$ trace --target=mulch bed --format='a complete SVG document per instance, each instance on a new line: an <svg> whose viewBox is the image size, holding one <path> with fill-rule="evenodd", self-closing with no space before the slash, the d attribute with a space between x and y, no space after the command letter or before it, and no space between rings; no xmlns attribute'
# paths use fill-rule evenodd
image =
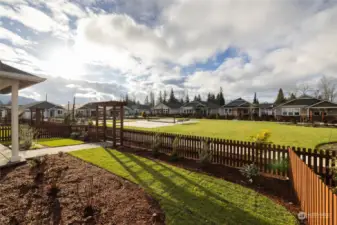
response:
<svg viewBox="0 0 337 225"><path fill-rule="evenodd" d="M253 185L246 181L247 180L241 173L238 168L230 167L222 165L216 164L212 164L205 167L201 168L199 163L194 160L184 158L180 158L178 161L172 162L169 156L165 154L161 154L155 158L153 157L152 152L140 148L136 148L120 147L118 150L122 152L127 152L135 154L142 157L148 158L152 160L158 160L178 167L197 172L202 173L226 180L227 181L233 182L254 190L261 194L263 194L277 203L287 208L288 210L297 215L297 213L301 211L295 195L292 190L291 184L289 180L280 179L266 175L262 175L256 178Z"/></svg>
<svg viewBox="0 0 337 225"><path fill-rule="evenodd" d="M57 155L40 158L23 165L14 167L0 169L0 224L71 224L75 225L80 224L164 224L164 215L161 210L158 203L149 196L137 185L110 173L102 169L84 162L66 154Z"/></svg>

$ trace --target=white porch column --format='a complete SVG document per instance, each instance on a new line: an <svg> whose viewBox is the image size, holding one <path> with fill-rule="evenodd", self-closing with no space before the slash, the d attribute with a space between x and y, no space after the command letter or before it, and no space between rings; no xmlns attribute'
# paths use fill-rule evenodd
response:
<svg viewBox="0 0 337 225"><path fill-rule="evenodd" d="M19 152L19 130L18 111L18 100L19 82L17 81L15 81L12 85L11 91L12 89L11 100L11 126L12 146L12 156L10 161L13 162L20 161Z"/></svg>

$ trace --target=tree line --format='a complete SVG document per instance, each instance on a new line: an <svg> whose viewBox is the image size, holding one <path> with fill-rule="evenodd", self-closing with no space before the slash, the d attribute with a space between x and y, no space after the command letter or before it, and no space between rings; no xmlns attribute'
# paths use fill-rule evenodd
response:
<svg viewBox="0 0 337 225"><path fill-rule="evenodd" d="M294 99L303 95L310 95L316 98L333 102L337 99L337 80L323 76L319 81L317 85L311 86L307 84L301 84L296 86L295 90L288 92L288 97L286 97L284 92L282 88L279 89L277 96L274 102L275 105L281 104L287 101ZM152 107L159 103L178 103L185 104L190 102L191 100L188 94L181 98L177 98L173 89L172 88L169 94L166 90L158 92L158 96L156 100L155 93L151 91L145 98L144 104ZM206 99L202 99L200 94L194 96L193 101L204 101L208 103L216 104L220 106L225 105L225 99L223 94L223 90L220 86L220 89L218 93L210 92L207 95ZM123 100L127 101L130 104L140 104L140 102L135 99L130 99L127 94ZM253 100L253 104L260 104L255 91Z"/></svg>

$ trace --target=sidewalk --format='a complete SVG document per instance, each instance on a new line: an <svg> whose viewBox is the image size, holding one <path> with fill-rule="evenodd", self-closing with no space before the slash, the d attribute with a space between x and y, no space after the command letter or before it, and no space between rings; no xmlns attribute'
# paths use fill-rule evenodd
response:
<svg viewBox="0 0 337 225"><path fill-rule="evenodd" d="M68 152L86 149L91 149L100 147L106 145L106 143L102 142L98 143L93 143L77 145L59 147L47 148L36 150L21 151L20 150L19 155L22 159L21 161L25 161L26 159L45 155L56 154L59 152ZM4 146L0 144L0 167L2 167L8 164L11 156L11 150Z"/></svg>

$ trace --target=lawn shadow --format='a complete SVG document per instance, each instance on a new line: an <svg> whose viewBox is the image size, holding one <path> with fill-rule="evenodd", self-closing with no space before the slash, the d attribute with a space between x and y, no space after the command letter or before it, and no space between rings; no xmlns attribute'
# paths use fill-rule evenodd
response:
<svg viewBox="0 0 337 225"><path fill-rule="evenodd" d="M106 152L128 172L132 177L136 181L159 201L165 212L168 221L174 221L174 224L196 224L197 220L201 224L271 224L270 222L266 221L262 217L259 218L249 212L243 210L224 199L219 195L210 191L193 181L177 173L175 174L186 182L180 183L175 183L171 177L167 177L159 171L157 171L132 154L119 152L121 154L127 158L128 164L120 159L113 151L106 149ZM139 167L143 170L135 172L131 169L133 166L127 165L131 162ZM184 216L191 213L196 220L191 221L184 220ZM145 172L152 176L139 176L138 172ZM162 167L164 172L169 169ZM146 181L146 178L152 179Z"/></svg>

